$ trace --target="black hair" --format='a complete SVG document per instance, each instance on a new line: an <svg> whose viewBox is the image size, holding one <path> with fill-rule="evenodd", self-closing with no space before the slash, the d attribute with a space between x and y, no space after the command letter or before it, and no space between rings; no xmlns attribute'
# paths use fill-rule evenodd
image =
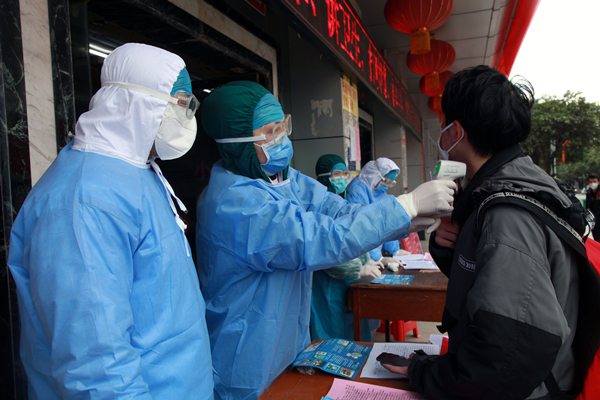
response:
<svg viewBox="0 0 600 400"><path fill-rule="evenodd" d="M497 70L484 65L463 69L451 77L446 84L442 99L442 109L445 116L447 125L455 121L459 121L465 130L469 142L480 156L488 156L525 140L531 131L531 109L534 103L534 91L531 83L523 79L521 82L513 82Z"/></svg>
<svg viewBox="0 0 600 400"><path fill-rule="evenodd" d="M600 177L596 174L589 174L588 176L588 180L590 179L594 179L598 180L599 178Z"/></svg>

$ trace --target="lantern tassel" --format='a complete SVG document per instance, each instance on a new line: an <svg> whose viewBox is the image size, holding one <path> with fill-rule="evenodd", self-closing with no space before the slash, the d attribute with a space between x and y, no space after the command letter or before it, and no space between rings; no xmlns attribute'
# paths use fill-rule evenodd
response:
<svg viewBox="0 0 600 400"><path fill-rule="evenodd" d="M410 34L410 50L411 54L416 55L425 54L431 52L430 39L430 35L428 30L425 26L414 31Z"/></svg>
<svg viewBox="0 0 600 400"><path fill-rule="evenodd" d="M440 87L439 77L439 73L437 71L433 71L425 76L425 86L426 90L430 92L439 91Z"/></svg>

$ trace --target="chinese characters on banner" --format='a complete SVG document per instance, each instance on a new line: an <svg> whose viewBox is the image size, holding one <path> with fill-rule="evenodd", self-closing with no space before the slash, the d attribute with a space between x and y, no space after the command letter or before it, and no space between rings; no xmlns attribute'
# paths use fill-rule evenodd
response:
<svg viewBox="0 0 600 400"><path fill-rule="evenodd" d="M352 10L347 4L345 0L283 0L284 4L298 16L325 43L342 59L346 62L361 79L385 103L400 117L405 121L412 130L420 136L421 132L421 117L416 107L405 88L390 68L369 37Z"/></svg>
<svg viewBox="0 0 600 400"><path fill-rule="evenodd" d="M356 85L351 82L345 75L342 79L342 103L343 109L349 112L358 118L359 117L358 108L358 94Z"/></svg>

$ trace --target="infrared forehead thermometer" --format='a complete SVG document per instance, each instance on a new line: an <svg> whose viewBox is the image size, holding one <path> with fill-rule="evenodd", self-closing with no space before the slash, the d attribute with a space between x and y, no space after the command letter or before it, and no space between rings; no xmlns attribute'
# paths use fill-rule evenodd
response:
<svg viewBox="0 0 600 400"><path fill-rule="evenodd" d="M454 180L462 178L466 175L466 164L461 162L445 160L438 160L435 168L434 177L435 180Z"/></svg>

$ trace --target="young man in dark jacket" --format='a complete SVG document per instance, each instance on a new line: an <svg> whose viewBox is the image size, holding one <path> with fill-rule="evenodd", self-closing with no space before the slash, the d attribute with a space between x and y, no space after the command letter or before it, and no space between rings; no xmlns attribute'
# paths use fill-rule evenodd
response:
<svg viewBox="0 0 600 400"><path fill-rule="evenodd" d="M444 117L439 144L441 156L467 164L467 175L454 204L455 209L430 239L430 251L439 267L449 278L448 290L441 331L449 333L449 352L443 356L414 355L408 368L388 367L393 371L407 375L419 393L430 399L550 399L544 381L552 372L561 390L566 391L572 388L574 375L574 360L571 348L577 319L579 287L576 260L571 250L553 231L527 210L510 204L495 205L480 216L479 229L476 222L478 206L483 199L495 192L508 191L520 193L553 205L560 217L571 203L552 178L525 156L519 144L526 139L530 131L533 90L529 84L513 83L496 70L483 65L458 72L447 83L442 102Z"/></svg>

